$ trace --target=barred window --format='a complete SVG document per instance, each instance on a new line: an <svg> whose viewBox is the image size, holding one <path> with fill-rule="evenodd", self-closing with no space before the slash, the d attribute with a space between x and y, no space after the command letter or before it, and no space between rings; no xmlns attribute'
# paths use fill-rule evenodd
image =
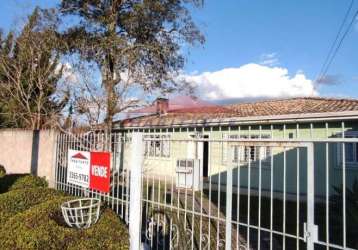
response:
<svg viewBox="0 0 358 250"><path fill-rule="evenodd" d="M358 161L356 152L358 151L356 150L355 150L357 146L357 143L346 143L345 146L345 158L347 162L352 162L356 163Z"/></svg>
<svg viewBox="0 0 358 250"><path fill-rule="evenodd" d="M357 165L358 163L358 142L347 142L345 143L344 144L344 150L345 162L348 164L352 164ZM343 162L343 143L339 143L338 146L338 160L341 165ZM344 138L355 138L357 137L347 136Z"/></svg>
<svg viewBox="0 0 358 250"><path fill-rule="evenodd" d="M229 148L231 148L232 158L232 163L248 164L249 160L253 165L254 163L260 160L264 164L269 162L271 157L271 149L270 147L260 146L247 146L237 145L233 145ZM264 134L260 135L255 134L250 136L251 139L268 139L272 137L268 134ZM238 135L234 134L230 135L229 134L229 139L237 139L241 138L246 139L250 137L247 135L243 135L239 137ZM234 144L236 143L231 143Z"/></svg>
<svg viewBox="0 0 358 250"><path fill-rule="evenodd" d="M333 146L337 152L337 158L336 156L337 163L338 165L342 165L344 160L348 167L358 168L358 131L354 130L349 130L344 132L344 136L342 133L338 133L333 136L336 138L357 138L357 142L342 142L333 144Z"/></svg>
<svg viewBox="0 0 358 250"><path fill-rule="evenodd" d="M151 140L145 141L145 156L148 157L158 157L169 158L170 156L170 135L159 135L157 134L153 135L145 135L145 139L149 139Z"/></svg>

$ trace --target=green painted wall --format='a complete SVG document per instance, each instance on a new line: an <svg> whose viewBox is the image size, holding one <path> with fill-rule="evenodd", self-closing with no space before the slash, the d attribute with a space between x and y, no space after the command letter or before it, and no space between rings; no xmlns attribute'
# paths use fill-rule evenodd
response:
<svg viewBox="0 0 358 250"><path fill-rule="evenodd" d="M170 144L170 158L152 157L145 157L144 172L157 178L175 182L176 180L176 163L178 159L192 158L196 158L201 150L202 145L187 141L174 141L177 140L188 140L197 131L209 136L210 139L221 139L228 134L239 134L243 136L265 134L272 134L272 139L320 139L336 137L341 137L342 131L358 131L358 121L346 121L343 128L341 122L327 122L300 124L280 124L256 126L256 125L231 126L194 128L143 129L139 130L145 134L170 134L172 140ZM326 192L326 163L328 159L329 187L330 195L335 193L335 189L342 187L342 167L338 155L341 151L337 148L342 147L337 143L314 143L315 190L316 197L324 197ZM297 190L297 151L299 151L299 193L306 193L307 179L307 150L304 148L286 148L286 188L287 194L295 194ZM224 155L234 143L209 142L209 174L212 183L226 184L226 172L230 161ZM271 179L271 170L273 173L273 185L275 192L282 193L284 186L284 148L278 147L273 150L273 169L267 164L263 164L261 168L262 190L270 191ZM234 170L233 182L237 190L237 184L240 183L241 190L245 193L249 178L249 167L245 165L238 166L232 162ZM250 185L253 190L257 189L259 185L259 163L254 161L251 165L250 178ZM347 187L350 188L355 180L358 180L358 164L347 165L346 174ZM124 155L129 156L131 151L130 146L124 146ZM124 157L123 167L128 168L129 166L128 157ZM124 133L130 133L130 130ZM325 156L328 151L328 157ZM237 173L240 168L240 174Z"/></svg>

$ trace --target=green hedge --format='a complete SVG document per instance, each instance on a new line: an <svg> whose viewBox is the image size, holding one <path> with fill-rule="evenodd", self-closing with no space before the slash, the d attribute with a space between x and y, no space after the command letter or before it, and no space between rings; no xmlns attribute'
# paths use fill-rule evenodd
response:
<svg viewBox="0 0 358 250"><path fill-rule="evenodd" d="M4 175L6 176L0 178L0 193L3 193L8 191L27 188L42 187L47 187L48 185L47 181L44 178L31 175L23 174L12 174L10 175Z"/></svg>
<svg viewBox="0 0 358 250"><path fill-rule="evenodd" d="M90 228L83 230L73 229L65 226L61 215L60 204L69 199L68 197L57 197L45 202L34 206L9 218L6 222L0 225L0 240L2 249L129 249L129 238L127 228L120 221L114 212L108 209L103 211L98 222Z"/></svg>
<svg viewBox="0 0 358 250"><path fill-rule="evenodd" d="M47 183L45 179L29 175L7 175L0 178L0 235L1 249L87 249L129 249L129 235L126 227L112 210L106 209L102 211L99 221L88 229L82 230L70 228L64 223L61 212L60 206L63 202L73 198L66 195L62 192L47 188Z"/></svg>
<svg viewBox="0 0 358 250"><path fill-rule="evenodd" d="M79 234L80 238L73 237L74 240L68 245L68 249L74 250L81 249L115 249L124 250L129 249L129 236L127 227L120 221L118 217L113 211L109 209L105 209L102 214L100 220L93 226L88 229L84 230L84 234Z"/></svg>
<svg viewBox="0 0 358 250"><path fill-rule="evenodd" d="M33 206L46 201L59 197L64 196L62 192L51 189L45 188L27 188L25 189L19 189L7 192L7 193L0 194L0 225L6 221L10 217L18 213L26 210Z"/></svg>
<svg viewBox="0 0 358 250"><path fill-rule="evenodd" d="M0 178L5 176L6 174L6 170L4 166L2 165L0 165Z"/></svg>

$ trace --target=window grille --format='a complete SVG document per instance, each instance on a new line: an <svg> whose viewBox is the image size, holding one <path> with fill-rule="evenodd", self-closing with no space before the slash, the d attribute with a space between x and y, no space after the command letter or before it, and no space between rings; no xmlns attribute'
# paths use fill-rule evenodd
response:
<svg viewBox="0 0 358 250"><path fill-rule="evenodd" d="M161 135L155 134L157 135L145 135L145 139L152 139L145 142L145 156L148 157L165 158L169 158L170 156L170 135Z"/></svg>

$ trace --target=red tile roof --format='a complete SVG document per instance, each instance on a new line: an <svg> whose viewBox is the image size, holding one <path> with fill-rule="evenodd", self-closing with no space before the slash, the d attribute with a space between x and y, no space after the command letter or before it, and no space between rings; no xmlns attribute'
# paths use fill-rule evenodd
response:
<svg viewBox="0 0 358 250"><path fill-rule="evenodd" d="M305 97L303 98L297 98L261 101L250 103L241 103L222 106L212 106L196 108L192 107L188 108L175 109L163 115L151 114L139 117L128 119L121 121L121 125L125 127L147 127L179 125L194 123L205 123L214 120L218 120L228 118L236 118L234 119L253 117L267 117L266 120L273 116L288 115L295 117L304 114L312 114L334 112L358 111L358 100L348 99L321 98L315 97Z"/></svg>
<svg viewBox="0 0 358 250"><path fill-rule="evenodd" d="M199 99L188 96L177 96L173 98L168 100L168 111L171 112L181 112L182 110L193 109L207 108L218 107L218 106L201 100ZM142 108L134 110L129 111L128 113L133 114L142 114L155 113L156 111L156 105L153 103L152 105Z"/></svg>
<svg viewBox="0 0 358 250"><path fill-rule="evenodd" d="M235 110L240 117L259 116L286 115L291 114L320 113L329 112L358 111L358 100L348 99L321 98L315 97L307 97L305 98L296 98L277 100L270 100L252 103L241 103L229 105L227 107Z"/></svg>

